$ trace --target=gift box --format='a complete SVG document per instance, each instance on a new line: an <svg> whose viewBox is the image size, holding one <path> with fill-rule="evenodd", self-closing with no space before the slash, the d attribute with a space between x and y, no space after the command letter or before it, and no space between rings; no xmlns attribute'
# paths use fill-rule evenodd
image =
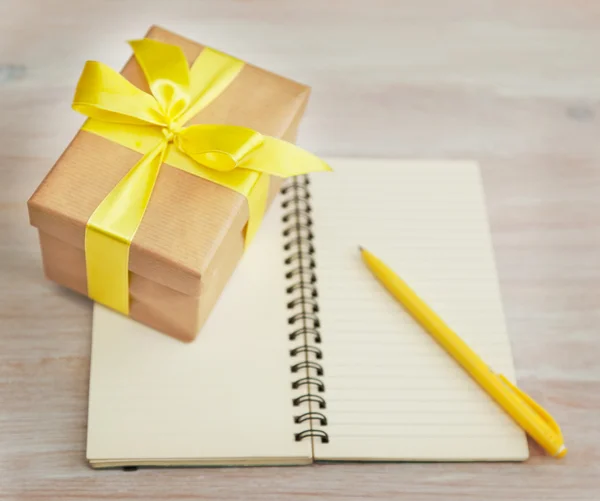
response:
<svg viewBox="0 0 600 501"><path fill-rule="evenodd" d="M244 251L281 184L280 165L293 166L283 175L298 175L304 163L314 170L327 170L325 166L292 145L310 93L308 87L210 49L155 26L149 30L142 42L131 43L135 53L120 73L132 86L98 62L86 65L76 92L74 108L91 117L77 134L28 202L30 223L38 229L46 277L121 312L142 323L186 342L196 338ZM138 217L138 222L131 222L130 237L121 236L120 221ZM182 68L177 54L182 51L189 70ZM134 99L140 106L130 111ZM153 93L159 104L149 100ZM199 110L190 114L192 105ZM103 225L114 228L105 232Z"/></svg>

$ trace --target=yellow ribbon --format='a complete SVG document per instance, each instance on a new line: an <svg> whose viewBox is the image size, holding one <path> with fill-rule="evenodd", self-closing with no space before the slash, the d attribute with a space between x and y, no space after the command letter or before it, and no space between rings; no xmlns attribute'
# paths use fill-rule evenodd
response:
<svg viewBox="0 0 600 501"><path fill-rule="evenodd" d="M79 81L72 108L89 117L83 128L144 155L120 181L98 206L87 223L85 238L86 271L90 298L124 314L129 314L129 249L149 202L161 165L165 163L243 194L249 202L249 217L245 237L246 245L251 241L259 226L265 211L270 175L285 177L330 169L322 160L292 144L243 127L224 125L184 125L223 92L244 67L242 61L208 48L203 49L190 69L180 47L148 39L129 42L151 90L151 95L136 87L117 72L99 62L87 62Z"/></svg>

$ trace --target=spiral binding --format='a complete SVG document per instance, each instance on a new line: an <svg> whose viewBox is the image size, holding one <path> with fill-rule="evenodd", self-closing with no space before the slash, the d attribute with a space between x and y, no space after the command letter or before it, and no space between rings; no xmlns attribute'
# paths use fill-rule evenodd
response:
<svg viewBox="0 0 600 501"><path fill-rule="evenodd" d="M319 427L327 427L327 418L321 411L326 409L326 401L323 395L325 387L322 377L324 373L323 365L319 362L323 357L322 350L317 346L321 341L318 300L315 269L316 265L313 238L308 176L298 176L289 181L282 189L284 214L282 220L285 225L283 235L286 239L284 250L288 253L284 263L287 267L286 278L289 282L286 292L290 296L286 307L291 311L287 322L295 328L289 335L290 342L296 343L290 351L291 358L297 359L291 367L291 373L299 376L291 382L292 388L301 392L293 401L294 407L303 408L305 412L292 416L296 424L307 423L310 427L302 430L295 434L295 441L301 441L306 438L319 437L323 443L329 443L329 435Z"/></svg>

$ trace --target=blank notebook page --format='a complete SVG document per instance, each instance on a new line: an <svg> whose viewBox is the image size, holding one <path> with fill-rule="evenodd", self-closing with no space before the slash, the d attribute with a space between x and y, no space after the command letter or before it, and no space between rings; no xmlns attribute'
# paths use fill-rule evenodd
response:
<svg viewBox="0 0 600 501"><path fill-rule="evenodd" d="M295 442L294 435L302 425L294 424L292 398L288 332L280 208L277 200L266 218L253 244L241 262L198 338L190 344L180 342L100 306L95 306L94 316L87 452L89 461L96 466L123 464L300 464L313 461L310 441Z"/></svg>
<svg viewBox="0 0 600 501"><path fill-rule="evenodd" d="M414 162L332 159L333 174L311 176L311 187L323 356L325 375L329 443L314 442L315 460L523 460L529 456L525 434L401 307L381 286L362 263L357 246L362 245L389 265L495 370L514 380L514 369L504 320L479 171L476 164L461 162Z"/></svg>

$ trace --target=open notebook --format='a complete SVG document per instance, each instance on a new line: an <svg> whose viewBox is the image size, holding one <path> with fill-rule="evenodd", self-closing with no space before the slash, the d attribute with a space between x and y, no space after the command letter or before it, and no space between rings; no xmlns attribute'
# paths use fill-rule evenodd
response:
<svg viewBox="0 0 600 501"><path fill-rule="evenodd" d="M103 308L95 305L90 391L87 456L93 467L137 465L233 465L306 464L316 461L483 460L524 460L529 456L525 435L491 399L386 292L361 262L358 245L366 246L399 273L424 300L496 370L514 380L514 370L503 315L479 172L474 163L331 159L334 173L291 180L266 217L259 234L244 258L200 335L192 344L184 344Z"/></svg>

